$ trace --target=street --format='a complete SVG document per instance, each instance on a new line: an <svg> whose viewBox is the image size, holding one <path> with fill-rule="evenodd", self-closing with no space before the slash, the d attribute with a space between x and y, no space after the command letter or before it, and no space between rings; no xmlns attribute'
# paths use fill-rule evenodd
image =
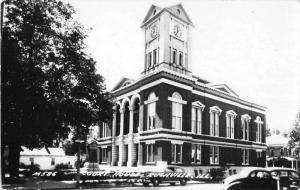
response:
<svg viewBox="0 0 300 190"><path fill-rule="evenodd" d="M115 189L120 188L122 188L128 190L136 190L140 189L145 190L157 190L161 189L166 190L185 190L183 189L190 190L221 190L222 185L217 183L190 183L185 186L182 186L178 184L175 185L177 186L172 186L168 184L160 184L160 186L158 187L148 186L150 187L144 187L141 185L139 185L139 184L133 187L126 187L118 186L114 187ZM112 187L109 187L105 188L101 187L101 189L112 189ZM100 188L91 188L88 190L93 190L100 189Z"/></svg>

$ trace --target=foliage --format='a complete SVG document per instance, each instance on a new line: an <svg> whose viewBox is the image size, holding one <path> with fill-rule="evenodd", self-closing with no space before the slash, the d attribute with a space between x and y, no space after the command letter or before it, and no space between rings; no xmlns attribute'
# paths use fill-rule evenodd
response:
<svg viewBox="0 0 300 190"><path fill-rule="evenodd" d="M20 168L25 169L27 169L33 171L39 171L40 170L40 166L37 164L33 164L25 165L24 163L20 163Z"/></svg>
<svg viewBox="0 0 300 190"><path fill-rule="evenodd" d="M266 130L266 137L273 135L271 134L271 130L272 129L268 128Z"/></svg>
<svg viewBox="0 0 300 190"><path fill-rule="evenodd" d="M300 127L299 123L295 123L295 124L289 133L289 138L290 138L289 142L289 146L292 148L295 148L293 147L299 146L300 138Z"/></svg>
<svg viewBox="0 0 300 190"><path fill-rule="evenodd" d="M65 169L72 169L73 168L70 164L60 163L61 164L56 164L55 167L55 169L53 170L57 171Z"/></svg>
<svg viewBox="0 0 300 190"><path fill-rule="evenodd" d="M100 121L108 121L112 115L112 97L105 89L103 76L96 74L95 60L84 52L86 45L84 41L87 36L85 28L73 19L74 9L69 5L57 0L5 0L5 6L6 14L3 22L2 61L2 79L1 83L2 99L2 147L7 146L10 151L9 161L11 170L17 170L21 145L32 149L37 147L50 146L55 138L65 139L73 127L76 131L75 138L84 140L90 126L96 124Z"/></svg>

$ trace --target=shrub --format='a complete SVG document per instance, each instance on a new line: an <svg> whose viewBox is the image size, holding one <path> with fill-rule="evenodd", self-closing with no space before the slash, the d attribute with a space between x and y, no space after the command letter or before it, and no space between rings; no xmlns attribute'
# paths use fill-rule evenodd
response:
<svg viewBox="0 0 300 190"><path fill-rule="evenodd" d="M54 170L56 171L66 169L72 169L72 166L69 164L65 163L62 163L55 165L55 169Z"/></svg>

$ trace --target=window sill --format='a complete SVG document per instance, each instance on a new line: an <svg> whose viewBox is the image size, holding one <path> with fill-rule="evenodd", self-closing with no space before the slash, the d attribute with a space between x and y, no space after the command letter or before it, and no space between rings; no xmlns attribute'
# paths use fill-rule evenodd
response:
<svg viewBox="0 0 300 190"><path fill-rule="evenodd" d="M191 162L192 165L201 165L203 163L199 162L195 163L196 162Z"/></svg>
<svg viewBox="0 0 300 190"><path fill-rule="evenodd" d="M171 164L182 164L182 162L171 162Z"/></svg>
<svg viewBox="0 0 300 190"><path fill-rule="evenodd" d="M153 165L155 164L154 160L153 162L146 162L146 164Z"/></svg>
<svg viewBox="0 0 300 190"><path fill-rule="evenodd" d="M249 163L245 164L246 163L242 163L243 166L249 166Z"/></svg>
<svg viewBox="0 0 300 190"><path fill-rule="evenodd" d="M210 163L210 165L219 165L219 163Z"/></svg>

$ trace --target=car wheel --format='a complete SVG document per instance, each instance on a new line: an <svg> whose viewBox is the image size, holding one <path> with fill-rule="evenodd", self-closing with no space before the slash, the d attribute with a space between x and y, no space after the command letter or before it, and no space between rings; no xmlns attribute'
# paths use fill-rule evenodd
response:
<svg viewBox="0 0 300 190"><path fill-rule="evenodd" d="M181 179L180 182L181 185L184 186L185 186L187 182L186 179Z"/></svg>
<svg viewBox="0 0 300 190"><path fill-rule="evenodd" d="M171 186L175 186L177 184L175 182L171 182L170 184Z"/></svg>
<svg viewBox="0 0 300 190"><path fill-rule="evenodd" d="M152 182L154 187L160 186L159 185L159 180L158 179L154 179L153 182Z"/></svg>
<svg viewBox="0 0 300 190"><path fill-rule="evenodd" d="M143 186L148 187L149 186L149 182L143 182Z"/></svg>
<svg viewBox="0 0 300 190"><path fill-rule="evenodd" d="M233 185L227 188L227 190L245 190L245 188L243 188L240 184L237 184Z"/></svg>

